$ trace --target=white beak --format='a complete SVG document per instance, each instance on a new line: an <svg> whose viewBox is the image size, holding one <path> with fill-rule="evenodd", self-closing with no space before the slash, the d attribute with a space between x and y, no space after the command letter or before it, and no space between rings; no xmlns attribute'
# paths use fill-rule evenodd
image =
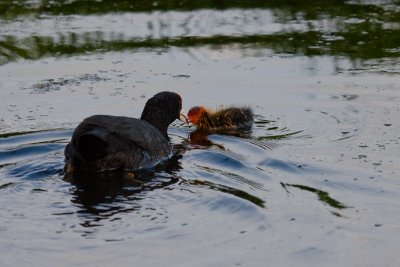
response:
<svg viewBox="0 0 400 267"><path fill-rule="evenodd" d="M187 113L183 110L182 109L180 113L179 120L180 120L185 123L189 124L189 120L187 116L184 114Z"/></svg>

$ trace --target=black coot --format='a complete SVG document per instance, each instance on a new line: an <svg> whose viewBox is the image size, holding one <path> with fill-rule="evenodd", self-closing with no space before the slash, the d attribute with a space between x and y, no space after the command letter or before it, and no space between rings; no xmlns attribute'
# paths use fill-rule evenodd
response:
<svg viewBox="0 0 400 267"><path fill-rule="evenodd" d="M167 133L168 126L176 119L187 122L187 117L181 112L182 106L182 99L178 94L171 92L160 92L148 100L145 106L140 119L119 116L101 115L94 115L83 120L74 131L71 141L65 148L65 160L66 158L65 170L68 174L74 171L101 171L119 169L136 170L151 167L171 155L172 149Z"/></svg>

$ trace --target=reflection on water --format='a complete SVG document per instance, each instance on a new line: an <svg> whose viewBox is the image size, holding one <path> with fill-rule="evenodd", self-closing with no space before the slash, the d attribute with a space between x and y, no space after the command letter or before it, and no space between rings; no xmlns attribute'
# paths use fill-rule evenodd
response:
<svg viewBox="0 0 400 267"><path fill-rule="evenodd" d="M177 173L181 168L179 160L183 157L179 155L175 155L169 160L158 165L155 169L133 172L122 171L94 172L87 172L66 174L64 180L76 186L76 199L72 202L79 203L89 210L93 209L95 205L103 203L121 202L120 196L125 199L134 200L145 192L163 188L180 181Z"/></svg>
<svg viewBox="0 0 400 267"><path fill-rule="evenodd" d="M224 130L212 132L207 132L199 130L194 130L196 131L191 132L189 136L189 140L191 145L196 146L201 146L205 147L216 146L223 150L224 150L224 147L209 140L208 136L212 134L218 134L232 137L233 138L237 137L238 138L246 138L248 142L256 142L256 141L253 136L252 138L251 132L252 133L251 131L243 130ZM267 149L273 149L276 144L273 143L261 142L260 141L259 145L264 148Z"/></svg>
<svg viewBox="0 0 400 267"><path fill-rule="evenodd" d="M264 200L243 190L227 185L215 183L204 177L183 178L181 172L182 153L195 147L193 141L183 139L183 143L175 145L176 155L152 169L135 172L115 171L96 173L87 172L70 174L66 174L63 180L75 186L71 191L71 202L79 208L78 212L83 220L82 226L87 227L98 225L99 221L113 216L119 213L136 212L140 213L142 208L140 201L148 197L148 193L157 190L165 190L174 184L195 191L201 188L216 191L234 196L250 202L260 207L264 207ZM10 190L15 187L28 181L32 182L31 186L36 187L36 183L54 176L61 180L63 161L63 150L71 135L71 130L51 130L42 132L30 132L3 134L0 140L0 160L2 164L0 190ZM241 181L262 190L262 185L236 174L214 168L198 166L199 170L204 169L219 176ZM227 167L226 157L222 155L213 158ZM238 131L236 142L246 141L243 136L250 137L249 131L244 136ZM75 213L69 212L60 211L52 214L62 216ZM32 190L46 192L45 184L43 188L32 188ZM219 149L224 150L223 145L217 145ZM195 143L204 146L199 149L207 149L203 144ZM85 219L84 213L91 214ZM195 130L190 136L197 135Z"/></svg>
<svg viewBox="0 0 400 267"><path fill-rule="evenodd" d="M384 66L391 72L398 72L398 64L400 36L400 14L395 1L384 1L373 4L354 3L350 2L302 1L302 5L292 5L285 2L275 1L265 3L261 1L197 1L193 2L177 1L141 1L133 4L129 1L97 1L95 6L85 1L64 1L55 3L46 1L37 1L31 6L13 1L4 1L0 7L0 65L20 59L36 59L52 56L64 56L94 52L118 51L150 48L163 50L173 47L192 47L205 46L218 50L222 46L246 48L269 48L275 53L313 56L322 55L350 58L353 62L353 70L366 70L364 60L387 58L373 63Z"/></svg>
<svg viewBox="0 0 400 267"><path fill-rule="evenodd" d="M70 173L65 175L64 180L76 186L72 202L78 205L89 212L100 216L122 212L137 211L140 207L137 202L141 199L145 197L147 192L159 189L164 189L176 183L190 187L201 187L233 195L242 199L253 203L260 207L265 207L264 200L240 189L221 184L214 183L210 181L197 179L188 179L180 176L182 155L186 150L197 149L203 150L214 145L217 149L228 153L227 155L210 153L206 156L212 158L216 162L221 161L225 168L231 166L236 169L239 163L235 159L231 158L232 162L226 161L229 159L229 151L224 148L223 144L214 143L207 138L210 133L196 130L189 134L189 140L184 139L181 144L175 144L174 146L176 153L172 158L167 161L160 164L154 169L133 172L121 171L112 171L99 173L95 172ZM272 149L279 146L275 143L261 142L254 138L251 130L230 130L212 134L222 134L227 137L231 138L235 142L245 142L259 147L263 149ZM193 165L200 170L244 183L260 190L264 190L262 184L235 173L225 170L204 166L196 163ZM126 208L118 209L118 203L133 205L136 209ZM12 171L18 173L20 168L17 168ZM112 204L109 209L103 205L107 205Z"/></svg>
<svg viewBox="0 0 400 267"><path fill-rule="evenodd" d="M0 107L2 111L0 119L0 237L1 266L47 266L49 262L56 262L61 266L101 266L112 262L114 266L136 265L145 266L264 266L267 259L272 266L393 266L397 265L399 191L398 176L399 126L398 94L400 9L397 1L228 1L88 1L0 0ZM140 113L146 99L158 90L175 90L181 94L186 108L200 102L208 106L248 104L258 115L251 130L206 133L197 131L193 126L174 125L168 130L177 155L153 169L137 172L79 173L64 177L64 148L71 136L73 127L85 116L100 113L134 116Z"/></svg>
<svg viewBox="0 0 400 267"><path fill-rule="evenodd" d="M311 192L316 194L321 202L323 202L332 207L337 209L341 209L346 208L346 206L338 201L334 199L329 196L329 193L307 186L303 185L289 184L281 183L282 187L286 189L289 187L297 188L302 190Z"/></svg>
<svg viewBox="0 0 400 267"><path fill-rule="evenodd" d="M214 190L233 195L242 199L249 201L262 208L265 208L265 201L260 198L250 194L244 191L226 186L212 183L207 181L197 180L187 180L182 183L184 184L197 187L204 187L208 189ZM227 174L222 174L225 175Z"/></svg>
<svg viewBox="0 0 400 267"><path fill-rule="evenodd" d="M374 13L381 15L386 14L388 20L398 21L400 19L394 15L399 11L396 1L387 0L375 1L337 1L333 0L323 1L315 1L305 0L300 4L283 1L247 1L243 0L221 1L210 0L194 1L182 0L160 1L152 1L140 0L133 3L128 0L119 0L115 1L103 0L97 1L95 5L84 0L61 0L56 2L43 0L23 1L3 0L0 5L3 17L9 19L24 15L44 13L54 15L67 14L92 14L122 12L135 12L180 10L187 11L211 8L219 10L232 9L241 9L246 10L252 8L272 9L282 17L294 19L301 14L304 19L312 19L318 17L322 17L327 13L348 15L353 14L357 17L365 17Z"/></svg>
<svg viewBox="0 0 400 267"><path fill-rule="evenodd" d="M186 127L172 129L170 134L175 145L176 156L152 169L135 172L118 171L98 173L76 173L63 176L63 150L71 135L72 130L53 130L37 132L3 134L0 140L0 160L4 166L0 169L0 189L3 208L0 212L1 217L5 219L0 229L9 241L8 232L15 237L38 234L45 238L56 239L62 236L66 246L76 247L76 236L90 240L102 240L106 242L127 242L131 240L153 240L158 243L170 240L171 236L179 236L182 242L192 243L191 235L211 236L207 238L224 238L232 234L230 229L241 229L239 234L248 233L253 241L263 234L268 224L264 221L266 217L275 217L277 209L292 221L303 220L312 227L313 223L309 213L322 217L325 223L332 221L332 217L346 220L347 203L332 197L331 191L338 192L335 188L315 183L311 178L326 173L331 177L340 177L327 168L296 163L274 158L272 151L279 151L281 138L274 139L275 145L263 144L257 137L273 133L281 135L288 130L258 116L252 130L216 134L209 135ZM24 230L28 221L39 224L32 233ZM357 190L337 180L354 197L359 194ZM315 193L318 198L310 198L299 191ZM302 201L301 212L296 211L298 204L291 204L292 198L296 203ZM278 219L279 227L285 229L286 220ZM47 253L50 248L38 241ZM297 136L287 134L286 141ZM99 254L102 247L96 247ZM17 216L19 224L14 223ZM204 225L201 229L192 229ZM222 219L224 227L219 224ZM17 233L10 230L17 229ZM317 212L314 207L319 207Z"/></svg>
<svg viewBox="0 0 400 267"><path fill-rule="evenodd" d="M274 121L270 121L265 119L258 115L255 115L255 119L253 128L247 129L225 129L208 131L200 130L195 130L189 134L189 138L190 144L194 146L200 146L205 147L216 146L220 149L224 150L224 147L219 144L213 142L208 139L209 135L217 134L231 137L232 140L235 140L235 138L239 138L238 141L243 140L247 142L257 146L263 149L270 150L277 148L279 144L273 141L283 139L299 136L297 135L303 131L296 131L292 132L285 128L279 128L275 126L268 127Z"/></svg>
<svg viewBox="0 0 400 267"><path fill-rule="evenodd" d="M159 189L164 189L176 183L190 187L200 187L218 191L236 196L264 208L264 200L240 189L204 180L200 176L190 179L181 177L182 165L182 155L189 151L203 151L207 154L197 154L197 160L193 161L193 166L207 176L218 176L239 181L259 190L263 190L263 184L241 175L228 170L229 168L238 169L241 165L245 168L246 163L235 157L229 143L238 144L269 150L278 147L278 144L258 141L252 135L252 130L232 130L222 133L212 133L216 138L221 134L222 139L213 142L208 139L208 133L195 130L189 133L188 139L183 138L182 144L174 144L176 153L171 159L158 165L153 169L135 172L115 171L96 173L87 172L70 174L66 174L63 180L77 187L73 190L73 203L78 204L89 212L100 214L101 210L97 211L96 206L106 203L120 203L123 199L131 201L140 199L147 192ZM63 158L63 150L71 135L72 130L49 130L47 131L29 132L2 134L0 141L0 160L4 177L17 178L33 182L62 174ZM7 179L0 185L0 189L9 189L20 182ZM215 165L209 165L200 159L208 157ZM268 132L272 129L257 126L254 130L260 132L262 128ZM213 146L223 153L215 153L215 148L207 152ZM257 119L256 124L265 126L264 122L259 124ZM281 131L275 126L274 130ZM249 173L253 172L249 169Z"/></svg>

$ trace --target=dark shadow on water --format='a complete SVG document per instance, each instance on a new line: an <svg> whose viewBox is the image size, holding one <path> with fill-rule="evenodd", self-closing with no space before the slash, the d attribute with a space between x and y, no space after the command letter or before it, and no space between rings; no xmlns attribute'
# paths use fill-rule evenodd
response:
<svg viewBox="0 0 400 267"><path fill-rule="evenodd" d="M225 148L221 145L213 142L209 139L209 135L217 135L226 136L232 138L236 138L238 142L246 142L259 147L265 150L272 150L277 148L281 145L276 141L298 137L299 137L303 130L294 131L287 128L275 126L276 121L266 119L260 115L254 115L254 124L248 128L240 129L230 129L216 130L212 129L207 131L205 130L195 130L188 135L190 145L196 146L207 147L216 146L222 150Z"/></svg>
<svg viewBox="0 0 400 267"><path fill-rule="evenodd" d="M129 200L129 201L141 199L146 192L164 188L179 181L177 173L181 168L180 164L181 154L173 157L169 160L160 164L153 169L144 170L133 172L120 170L101 172L80 172L69 174L65 174L64 180L76 186L76 188L73 193L74 196L72 202L84 208L84 211L97 214L105 209L97 210L96 205L104 203L111 203Z"/></svg>
<svg viewBox="0 0 400 267"><path fill-rule="evenodd" d="M189 141L190 145L197 146L207 147L216 146L222 150L226 150L225 149L222 145L216 144L209 140L208 136L209 138L210 133L202 131L196 130L189 134Z"/></svg>
<svg viewBox="0 0 400 267"><path fill-rule="evenodd" d="M209 138L210 135L218 135L227 136L231 138L236 138L238 141L245 142L255 145L265 150L271 150L279 147L279 144L272 142L273 138L267 139L266 140L257 138L252 135L252 131L250 129L246 130L230 130L208 131L210 132L199 130L195 130L189 134L189 141L190 145L195 146L208 147L215 146L222 150L225 150L224 146L213 142Z"/></svg>
<svg viewBox="0 0 400 267"><path fill-rule="evenodd" d="M205 188L220 192L225 194L229 194L254 204L261 208L265 208L265 202L261 199L245 191L224 185L206 181L185 179L180 176L181 164L182 155L178 153L169 160L164 162L152 169L133 172L124 171L94 172L90 172L66 174L63 179L76 187L71 191L72 197L71 202L81 209L77 212L82 220L81 225L85 227L101 226L100 221L119 213L125 213L136 212L139 214L144 210L140 200L146 199L150 191L166 189L175 184L188 186L193 188L193 192L200 188ZM178 144L178 148L182 154L182 145Z"/></svg>
<svg viewBox="0 0 400 267"><path fill-rule="evenodd" d="M14 133L7 133L0 136L0 155L3 162L0 166L1 173L7 178L0 185L0 190L8 190L25 182L28 189L32 185L32 190L45 190L46 180L52 181L60 177L74 186L70 188L71 202L79 209L76 213L81 218L83 226L88 227L99 225L99 221L107 219L116 214L134 212L143 213L142 200L147 198L150 191L167 189L171 186L181 182L187 187L191 187L194 193L203 188L231 195L247 202L251 202L259 207L265 207L263 200L241 189L196 178L190 179L182 177L182 168L181 163L184 153L189 149L188 145L191 141L206 147L213 144L207 138L207 134L196 132L191 134L192 137L200 138L196 141L187 138L178 132L178 136L182 139L181 143L174 144L175 155L168 160L159 164L154 168L135 172L121 171L113 171L97 173L85 173L63 174L62 170L63 160L63 150L72 133L70 129L56 129L52 130ZM231 133L229 137L238 138L238 142L246 141L251 132ZM65 215L64 211L53 215ZM40 189L37 185L36 181L40 181ZM236 175L233 179L240 179ZM251 185L251 180L246 182Z"/></svg>

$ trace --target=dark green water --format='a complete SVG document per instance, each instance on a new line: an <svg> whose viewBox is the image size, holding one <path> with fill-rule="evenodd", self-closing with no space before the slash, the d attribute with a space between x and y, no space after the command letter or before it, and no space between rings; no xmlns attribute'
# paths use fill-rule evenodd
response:
<svg viewBox="0 0 400 267"><path fill-rule="evenodd" d="M400 219L400 159L400 3L395 1L47 1L0 1L0 230L0 266L126 266L310 266L395 266L399 263ZM185 110L200 104L212 108L234 104L251 106L257 116L251 131L202 135L192 127L174 123L168 132L178 155L154 169L134 174L109 173L98 175L98 183L77 183L63 174L63 150L70 138L74 127L85 117L95 114L112 114L139 117L146 99L163 90L177 91L182 97Z"/></svg>
<svg viewBox="0 0 400 267"><path fill-rule="evenodd" d="M400 40L399 25L400 21L398 1L372 1L369 5L360 1L277 1L116 1L28 1L3 1L0 5L2 33L0 60L1 64L20 59L39 59L43 57L64 56L93 52L124 51L135 49L167 49L171 47L186 47L236 45L243 47L268 48L277 53L287 53L297 55L316 56L320 55L343 56L356 60L387 58L398 58L400 54L398 46ZM26 25L29 29L16 27ZM118 25L126 29L114 28ZM110 20L104 24L103 19Z"/></svg>

